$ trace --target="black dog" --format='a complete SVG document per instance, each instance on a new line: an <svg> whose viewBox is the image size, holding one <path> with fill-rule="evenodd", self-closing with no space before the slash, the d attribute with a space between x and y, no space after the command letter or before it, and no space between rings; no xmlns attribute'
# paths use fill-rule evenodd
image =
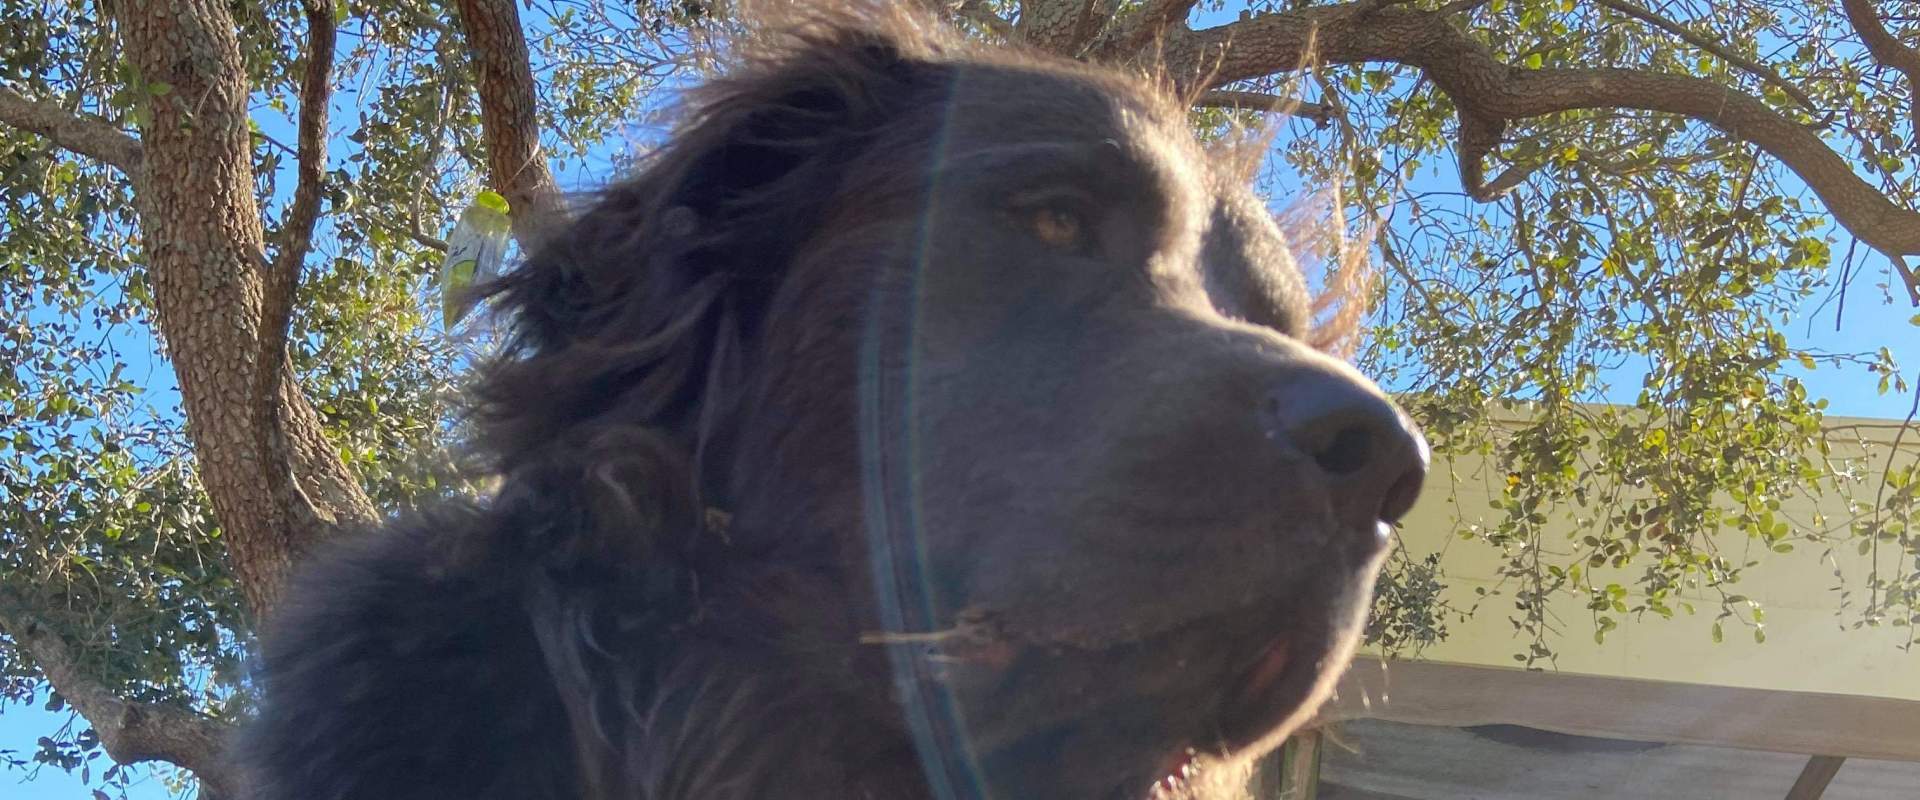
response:
<svg viewBox="0 0 1920 800"><path fill-rule="evenodd" d="M1309 298L1277 229L1259 203L1193 142L1179 101L1148 81L1072 63L960 45L913 21L822 22L818 17L742 49L738 68L699 91L678 134L630 180L609 190L495 289L517 327L513 350L482 377L476 419L504 483L491 501L430 515L315 559L263 648L264 709L242 748L260 796L269 800L879 798L1098 798L1237 795L1245 765L1308 716L1348 657L1391 522L1412 504L1425 470L1425 443L1371 383L1309 345Z"/></svg>

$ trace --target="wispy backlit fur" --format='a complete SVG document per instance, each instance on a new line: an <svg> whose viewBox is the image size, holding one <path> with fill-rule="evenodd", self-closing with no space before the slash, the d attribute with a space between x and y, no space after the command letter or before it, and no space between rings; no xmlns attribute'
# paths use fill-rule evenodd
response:
<svg viewBox="0 0 1920 800"><path fill-rule="evenodd" d="M1349 345L1366 291L1356 251L1317 208L1278 224L1238 171L1207 158L1186 127L1186 108L1154 77L967 43L890 2L765 9L724 54L728 69L689 95L669 141L543 238L489 294L512 332L502 355L484 367L472 402L478 449L500 481L493 497L425 512L314 557L267 628L260 661L264 708L239 751L262 800L791 800L894 799L1236 797L1248 763L1309 716L1351 650L1385 543L1380 526L1406 512L1424 474L1424 444L1380 391L1327 354ZM1327 292L1310 299L1300 261L1328 263Z"/></svg>

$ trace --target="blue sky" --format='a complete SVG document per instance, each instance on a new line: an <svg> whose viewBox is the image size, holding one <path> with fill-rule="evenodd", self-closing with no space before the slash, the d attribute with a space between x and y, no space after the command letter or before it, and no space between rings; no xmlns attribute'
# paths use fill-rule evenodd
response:
<svg viewBox="0 0 1920 800"><path fill-rule="evenodd" d="M56 767L46 767L35 771L0 770L0 800L85 800L93 787L82 783L77 775L66 773ZM37 706L16 706L0 710L0 750L14 750L24 757L37 749L36 740L68 723L69 714L47 712ZM142 769L137 769L126 796L135 800L163 800L171 796L159 778ZM94 762L95 777L111 763L103 756Z"/></svg>
<svg viewBox="0 0 1920 800"><path fill-rule="evenodd" d="M1852 351L1883 344L1892 346L1897 355L1913 356L1913 344L1920 341L1920 330L1906 322L1916 311L1902 303L1881 303L1873 286L1884 274L1884 261L1870 261L1852 287L1843 330L1834 331L1832 307L1820 315L1799 320L1788 333L1793 344L1838 351ZM1856 366L1848 370L1826 367L1810 372L1795 366L1792 371L1804 380L1812 394L1830 399L1829 414L1897 418L1905 415L1912 397L1895 394L1879 395L1865 370ZM77 800L88 797L89 787L59 769L42 769L29 782L25 773L0 769L0 800ZM156 357L150 335L142 329L121 331L121 353L131 356L131 377L151 374L146 399L158 408L173 408L177 396L170 369ZM35 706L10 706L0 709L0 750L32 753L37 738L67 723L69 715L50 713ZM592 171L594 166L611 163L611 158L594 158L584 170L576 166L561 173L566 188L588 189L607 176ZM158 800L169 796L160 781L141 771L127 796L139 800ZM1634 380L1614 381L1623 396L1611 399L1630 401L1638 386ZM1203 14L1195 23L1205 26L1230 21L1232 14ZM626 147L630 137L618 136L603 149L608 157ZM1432 179L1453 188L1451 175L1442 169ZM351 145L342 140L334 149L336 158ZM271 132L285 122L262 120ZM335 119L352 118L351 110L336 111ZM283 191L292 186L290 176L281 182ZM275 132L290 141L290 129ZM1622 370L1631 373L1632 364Z"/></svg>

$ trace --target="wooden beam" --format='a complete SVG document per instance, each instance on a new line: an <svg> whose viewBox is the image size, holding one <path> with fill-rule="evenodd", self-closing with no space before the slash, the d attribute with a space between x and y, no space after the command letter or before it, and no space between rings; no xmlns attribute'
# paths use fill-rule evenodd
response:
<svg viewBox="0 0 1920 800"><path fill-rule="evenodd" d="M1812 756L1784 800L1820 800L1828 786L1840 770L1845 761L1844 757L1826 756Z"/></svg>
<svg viewBox="0 0 1920 800"><path fill-rule="evenodd" d="M1514 724L1567 734L1607 738L1730 747L1830 757L1920 761L1920 702L1864 696L1752 689L1430 662L1391 661L1358 658L1338 686L1338 695L1321 710L1321 722L1368 718L1415 724L1460 727L1489 724Z"/></svg>
<svg viewBox="0 0 1920 800"><path fill-rule="evenodd" d="M1247 791L1253 800L1313 800L1317 797L1323 750L1323 735L1318 729L1303 729L1290 736L1282 747L1265 756L1257 763Z"/></svg>
<svg viewBox="0 0 1920 800"><path fill-rule="evenodd" d="M1322 734L1316 729L1307 729L1296 732L1283 748L1284 762L1281 800L1317 800L1322 750Z"/></svg>

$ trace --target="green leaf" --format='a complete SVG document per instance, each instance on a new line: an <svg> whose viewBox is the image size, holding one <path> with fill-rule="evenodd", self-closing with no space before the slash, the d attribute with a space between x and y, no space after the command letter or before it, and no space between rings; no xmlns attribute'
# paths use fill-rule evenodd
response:
<svg viewBox="0 0 1920 800"><path fill-rule="evenodd" d="M1534 170L1498 204L1439 201L1458 180L1433 168L1454 158L1458 100L1399 66L1332 66L1333 85L1359 91L1338 124L1274 140L1272 173L1298 176L1261 185L1276 205L1301 184L1339 193L1354 220L1388 208L1363 248L1379 264L1357 368L1395 390L1433 443L1435 471L1476 483L1429 491L1458 527L1449 558L1498 560L1502 582L1460 591L1413 561L1389 566L1367 631L1377 643L1437 640L1452 597L1495 598L1476 613L1510 616L1526 651L1515 660L1529 668L1583 632L1551 630L1554 598L1597 586L1595 641L1666 607L1726 591L1798 545L1783 521L1813 500L1881 520L1819 544L1843 561L1880 547L1879 586L1849 569L1833 607L1862 627L1869 594L1882 624L1913 617L1920 588L1909 554L1915 508L1878 452L1821 431L1829 397L1906 392L1913 330L1860 321L1907 310L1898 284L1848 293L1843 331L1831 332L1832 312L1813 318L1842 272L1837 219L1794 175L1738 136L1677 117L1592 108L1507 121L1485 171ZM103 673L151 700L217 713L245 714L245 686L215 669L251 632L222 531L202 492L167 353L147 353L156 314L137 182L0 125L0 416L0 583L61 590L77 613L57 621ZM511 241L508 200L480 187L490 174L468 65L446 57L443 33L410 24L413 9L379 0L329 0L336 21L369 23L341 36L336 116L324 243L302 283L293 358L300 388L323 413L326 441L384 512L474 490L440 462L460 425L449 404L475 349L445 334L472 313L468 289L502 269ZM544 160L587 181L616 178L607 160L627 150L630 120L666 107L695 74L652 70L696 60L653 49L693 39L684 22L711 3L560 3L528 21ZM180 76L150 84L93 4L0 0L17 48L0 47L0 82L45 100L82 102L117 126L150 130L164 103L195 107ZM1735 44L1789 42L1753 55L1781 75L1809 77L1819 105L1845 111L1848 136L1827 136L1838 155L1891 199L1918 197L1906 98L1862 71L1857 52L1820 46L1819 15L1761 13L1737 3L1713 22ZM1565 0L1497 0L1463 22L1500 62L1522 70L1565 64L1632 64L1750 90L1752 82L1686 43ZM263 219L283 218L293 158L279 143L294 111L286 88L301 68L301 27L271 12L234 18L245 100L251 165ZM465 259L438 256L419 241L433 231L455 240ZM1767 88L1763 101L1793 117L1805 116L1786 95ZM12 659L0 682L34 679L33 665ZM1193 115L1200 125L1265 122L1223 113Z"/></svg>

